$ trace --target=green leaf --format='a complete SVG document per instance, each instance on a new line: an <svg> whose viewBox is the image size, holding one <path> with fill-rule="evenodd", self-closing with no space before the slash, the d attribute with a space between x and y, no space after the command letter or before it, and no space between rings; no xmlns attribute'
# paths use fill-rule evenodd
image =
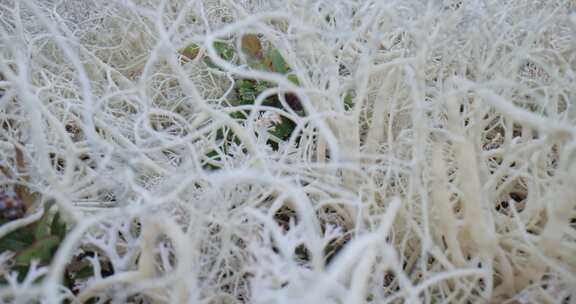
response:
<svg viewBox="0 0 576 304"><path fill-rule="evenodd" d="M242 119L246 119L247 117L247 116L244 112L240 111L238 111L230 113L230 117L238 120Z"/></svg>
<svg viewBox="0 0 576 304"><path fill-rule="evenodd" d="M91 264L87 263L83 263L83 265L80 265L80 268L70 273L74 278L75 279L80 280L89 278L93 276L94 274Z"/></svg>
<svg viewBox="0 0 576 304"><path fill-rule="evenodd" d="M17 252L25 248L29 244L25 242L17 239L6 237L4 237L0 242L0 252L9 251Z"/></svg>
<svg viewBox="0 0 576 304"><path fill-rule="evenodd" d="M268 89L269 86L268 83L262 81L258 81L255 86L254 88L255 90L258 94L262 92L267 89Z"/></svg>
<svg viewBox="0 0 576 304"><path fill-rule="evenodd" d="M269 52L268 57L271 60L273 69L274 71L282 74L286 74L289 70L289 68L287 64L282 56L279 51L275 49L271 49Z"/></svg>
<svg viewBox="0 0 576 304"><path fill-rule="evenodd" d="M50 215L48 211L45 211L42 217L36 222L36 226L34 230L34 236L35 240L37 240L42 239L50 235L50 224L49 226Z"/></svg>
<svg viewBox="0 0 576 304"><path fill-rule="evenodd" d="M253 89L254 87L254 82L249 80L239 80L237 83L237 87L243 89Z"/></svg>
<svg viewBox="0 0 576 304"><path fill-rule="evenodd" d="M233 48L228 44L224 42L219 41L215 41L213 45L215 49L217 54L223 59L227 61L231 61L234 58L235 52L234 48ZM208 67L216 69L220 69L217 65L212 62L208 56L204 56L204 62Z"/></svg>
<svg viewBox="0 0 576 304"><path fill-rule="evenodd" d="M299 81L296 75L294 74L289 74L287 77L289 81L290 81L296 85L300 85Z"/></svg>
<svg viewBox="0 0 576 304"><path fill-rule="evenodd" d="M212 150L211 151L206 154L206 155L208 158L219 159L219 156L217 152L218 151Z"/></svg>
<svg viewBox="0 0 576 304"><path fill-rule="evenodd" d="M16 252L22 250L34 242L35 238L34 234L35 230L34 227L34 223L14 231L0 239L0 252L9 251Z"/></svg>
<svg viewBox="0 0 576 304"><path fill-rule="evenodd" d="M285 140L289 138L291 134L294 129L294 125L290 121L283 119L282 123L278 124L274 128L270 130L270 134L271 134L283 140Z"/></svg>
<svg viewBox="0 0 576 304"><path fill-rule="evenodd" d="M223 58L224 60L229 61L233 59L234 55L234 50L231 46L226 43L218 41L214 42L214 47L216 50L219 56Z"/></svg>
<svg viewBox="0 0 576 304"><path fill-rule="evenodd" d="M57 236L62 240L65 238L67 230L66 224L65 222L61 220L61 217L59 212L57 212L54 216L52 221L50 230L52 235L56 235Z"/></svg>
<svg viewBox="0 0 576 304"><path fill-rule="evenodd" d="M239 92L241 98L242 104L252 104L256 98L256 93L254 89L252 88L247 89L245 88L240 88Z"/></svg>
<svg viewBox="0 0 576 304"><path fill-rule="evenodd" d="M38 260L44 263L48 263L51 259L53 251L59 245L60 241L59 237L55 236L51 236L38 240L29 246L25 249L21 251L16 254L15 259L16 264L21 265L28 265L34 260Z"/></svg>
<svg viewBox="0 0 576 304"><path fill-rule="evenodd" d="M353 99L353 93L348 93L344 98L344 109L347 111L351 110L354 106Z"/></svg>

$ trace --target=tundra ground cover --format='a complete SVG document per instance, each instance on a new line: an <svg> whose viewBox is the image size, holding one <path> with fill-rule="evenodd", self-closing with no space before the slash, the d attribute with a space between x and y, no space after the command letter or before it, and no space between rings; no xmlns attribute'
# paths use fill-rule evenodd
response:
<svg viewBox="0 0 576 304"><path fill-rule="evenodd" d="M576 208L576 3L566 0L377 1L219 0L1 0L0 13L0 302L102 303L570 303L576 300Z"/></svg>

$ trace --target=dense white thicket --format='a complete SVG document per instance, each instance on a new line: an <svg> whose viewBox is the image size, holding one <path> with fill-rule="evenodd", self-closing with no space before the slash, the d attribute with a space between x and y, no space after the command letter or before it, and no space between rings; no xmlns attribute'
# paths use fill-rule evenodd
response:
<svg viewBox="0 0 576 304"><path fill-rule="evenodd" d="M12 174L0 174L1 187L23 184L41 194L38 208L51 199L73 227L49 266L34 266L23 283L14 278L0 288L1 301L58 303L65 300L100 303L334 303L451 303L455 302L564 303L576 301L576 38L576 3L569 0L372 1L238 0L1 0L0 5L0 165ZM262 79L275 85L263 94L294 93L305 108L306 116L270 106L264 118L254 113L246 120L230 118L234 83L240 79ZM280 52L298 79L297 86L284 75L250 69L242 60L231 62L219 57L213 41L226 41L239 47L238 37L253 32ZM63 287L64 271L81 251L98 253L89 259L96 274L72 290ZM290 139L271 148L266 130L278 115L291 119L297 126ZM40 216L31 210L29 216L0 227L0 237ZM197 59L182 64L179 51L191 44L201 45ZM26 175L18 168L14 150L24 151ZM240 140L228 141L217 133L232 132ZM243 109L258 109L265 96L261 95L254 105L245 105ZM112 275L100 276L103 267L114 269ZM10 254L2 252L0 263L8 263ZM207 55L217 67L207 65L202 57Z"/></svg>

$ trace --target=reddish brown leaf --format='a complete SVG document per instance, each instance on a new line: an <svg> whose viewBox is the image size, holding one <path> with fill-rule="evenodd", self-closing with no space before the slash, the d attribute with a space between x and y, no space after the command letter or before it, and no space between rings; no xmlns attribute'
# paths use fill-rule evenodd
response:
<svg viewBox="0 0 576 304"><path fill-rule="evenodd" d="M260 59L263 57L262 52L262 46L260 40L257 35L253 34L247 34L242 36L241 43L241 48L244 53L249 56L253 58Z"/></svg>

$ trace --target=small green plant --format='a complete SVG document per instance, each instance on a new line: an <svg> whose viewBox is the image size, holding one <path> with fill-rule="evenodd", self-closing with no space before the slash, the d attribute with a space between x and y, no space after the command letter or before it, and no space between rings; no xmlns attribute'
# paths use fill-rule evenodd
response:
<svg viewBox="0 0 576 304"><path fill-rule="evenodd" d="M62 220L59 211L53 214L47 211L36 221L12 232L0 239L0 252L4 252L9 251L13 253L13 263L10 270L18 272L18 279L24 279L31 265L34 261L38 262L40 266L49 265L55 252L67 233L67 224ZM7 223L9 219L0 219L0 225Z"/></svg>
<svg viewBox="0 0 576 304"><path fill-rule="evenodd" d="M24 281L27 277L30 270L35 267L41 267L50 265L56 251L68 233L69 227L62 218L60 212L53 212L45 211L44 215L34 222L26 226L20 228L12 232L0 239L0 252L11 252L12 256L9 263L7 273L16 273L18 282ZM94 272L91 265L87 260L81 257L86 254L81 254L73 260L67 265L64 277L64 284L71 290L76 290L76 287L79 282L93 276ZM0 277L0 286L7 284L6 277ZM8 223L11 219L1 218L0 225ZM46 210L51 209L47 205ZM36 280L43 280L41 277Z"/></svg>
<svg viewBox="0 0 576 304"><path fill-rule="evenodd" d="M254 34L245 34L240 39L240 50L244 56L247 65L253 69L277 73L284 75L294 84L299 85L299 81L296 75L291 73L291 69L279 51L271 46L265 48L260 38ZM250 79L234 78L235 83L232 96L228 101L231 106L253 105L260 93L274 86L270 83L265 81ZM291 135L296 125L290 120L283 117L268 130L270 135L280 140L287 140ZM240 63L240 57L235 47L229 43L218 41L213 44L217 53L222 59L236 63ZM195 60L200 53L201 47L193 43L179 52L184 61ZM289 93L283 96L291 110L300 115L304 115L304 111L299 99L296 95ZM223 128L216 133L216 140L224 140L229 143L238 142L231 130ZM264 100L263 105L286 110L280 101L279 96L275 95ZM234 111L229 114L232 118L245 121L250 114L250 110ZM216 151L212 150L207 155L211 160L218 161L220 157ZM212 68L217 68L207 56L200 58L207 65ZM268 143L274 150L278 150L278 142L269 139ZM212 164L206 164L205 169L218 169ZM229 147L225 144L222 152L227 156Z"/></svg>

